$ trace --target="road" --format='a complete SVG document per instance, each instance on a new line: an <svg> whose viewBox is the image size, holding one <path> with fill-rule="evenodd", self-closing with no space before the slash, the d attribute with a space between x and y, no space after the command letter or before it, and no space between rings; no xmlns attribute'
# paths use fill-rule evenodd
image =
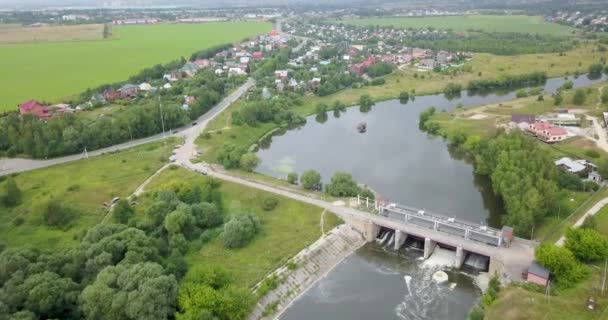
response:
<svg viewBox="0 0 608 320"><path fill-rule="evenodd" d="M89 152L87 156L92 157L116 151L131 148L140 145L161 140L167 137L176 137L183 136L194 139L193 135L203 130L207 123L224 110L256 83L253 79L249 79L248 81L206 113L194 121L198 123L195 127L190 125L177 129L176 133L170 132L164 135L160 134L136 140ZM46 160L18 159L20 158L10 159L0 159L0 176L15 173L23 172L69 162L80 160L84 158L84 154L77 154L68 156Z"/></svg>
<svg viewBox="0 0 608 320"><path fill-rule="evenodd" d="M591 208L585 213L585 215L578 219L573 226L575 228L580 227L584 222L586 218L594 215L598 213L604 206L608 205L608 198L604 198L598 202ZM556 243L556 245L561 246L565 243L565 236L561 236L559 240Z"/></svg>
<svg viewBox="0 0 608 320"><path fill-rule="evenodd" d="M306 44L308 40L314 40L311 38L290 34L282 31L282 20L278 20L275 26L275 30L282 36L286 37L287 38L293 38L299 40L300 40L300 44L296 47L292 49L293 52L297 52Z"/></svg>

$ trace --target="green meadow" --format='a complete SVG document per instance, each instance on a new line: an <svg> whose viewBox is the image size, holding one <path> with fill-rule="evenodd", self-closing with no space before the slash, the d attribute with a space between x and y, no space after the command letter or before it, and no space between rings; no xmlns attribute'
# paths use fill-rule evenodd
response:
<svg viewBox="0 0 608 320"><path fill-rule="evenodd" d="M167 24L113 27L111 38L104 40L57 42L44 42L0 45L0 111L13 110L20 103L29 99L37 99L52 102L102 84L125 80L142 69L161 63L165 63L183 56L187 58L194 52L218 45L239 41L249 37L270 31L272 24L257 22L221 22L201 24Z"/></svg>
<svg viewBox="0 0 608 320"><path fill-rule="evenodd" d="M387 26L392 26L400 28L425 28L432 27L436 29L445 30L450 29L454 31L480 30L488 32L504 32L527 33L533 33L545 35L564 36L572 33L575 29L570 27L548 22L539 16L509 15L468 15L464 16L438 16L432 17L370 18L343 20L337 20L335 21L363 27L372 25Z"/></svg>

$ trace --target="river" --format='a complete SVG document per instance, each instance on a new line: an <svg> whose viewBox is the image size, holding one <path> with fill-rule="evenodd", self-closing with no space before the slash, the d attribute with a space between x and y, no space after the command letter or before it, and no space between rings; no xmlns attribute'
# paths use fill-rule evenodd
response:
<svg viewBox="0 0 608 320"><path fill-rule="evenodd" d="M443 95L420 96L404 105L395 100L378 103L369 110L352 107L341 113L330 112L325 116L310 116L304 126L280 132L262 142L257 154L261 161L258 172L282 178L292 171L299 173L312 169L319 170L326 184L335 171L347 171L359 182L367 185L390 201L496 227L500 226L502 207L492 192L490 181L475 174L470 161L464 156L450 149L443 139L429 136L418 129L418 116L426 107L433 106L438 110L451 110L460 105L467 107L508 101L515 98L515 91L500 94L470 95L465 90L460 97L448 99ZM473 283L472 278L460 272L448 270L450 278L449 283L437 284L428 278L430 273L436 271L434 267L422 267L415 250L394 252L375 244L368 244L338 266L292 305L280 318L288 320L311 319L464 319L480 293ZM566 80L561 77L547 80L544 89L546 93L554 93ZM581 76L575 79L570 77L576 88L607 79L605 75L596 80ZM356 125L361 122L367 122L367 133L357 134Z"/></svg>

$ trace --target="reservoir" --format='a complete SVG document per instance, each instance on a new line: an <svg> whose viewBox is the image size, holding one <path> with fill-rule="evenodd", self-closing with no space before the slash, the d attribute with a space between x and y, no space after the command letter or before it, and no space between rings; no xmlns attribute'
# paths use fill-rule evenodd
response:
<svg viewBox="0 0 608 320"><path fill-rule="evenodd" d="M284 179L289 172L301 173L310 169L319 170L326 184L335 172L342 171L352 174L356 181L367 185L376 192L393 202L500 228L500 217L503 212L502 206L493 194L489 179L475 175L470 159L450 148L442 138L428 136L418 128L419 113L433 105L438 111L451 110L460 105L467 107L508 101L515 98L515 91L482 95L470 95L465 91L461 96L450 100L443 95L422 96L403 104L396 100L378 103L369 110L352 107L341 113L328 112L326 116L310 116L304 126L280 132L261 142L257 154L261 161L257 172ZM348 258L291 305L279 318L288 320L311 319L465 319L469 310L480 296L481 290L474 285L473 276L478 272L473 269L455 270L420 261L420 251L408 246L398 252L376 243L369 243ZM566 81L563 77L547 80L543 91L553 94ZM571 79L576 87L586 86L607 78L591 79L585 75ZM437 269L448 272L449 282L435 283L430 277ZM367 133L357 133L356 126L361 122L367 123Z"/></svg>

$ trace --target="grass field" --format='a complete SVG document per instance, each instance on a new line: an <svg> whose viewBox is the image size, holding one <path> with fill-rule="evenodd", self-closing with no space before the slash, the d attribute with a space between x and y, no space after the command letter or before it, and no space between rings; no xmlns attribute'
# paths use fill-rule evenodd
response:
<svg viewBox="0 0 608 320"><path fill-rule="evenodd" d="M228 270L234 277L235 283L245 287L251 287L259 281L267 274L283 264L291 257L321 237L320 221L323 209L286 198L236 184L223 181L220 190L222 194L225 208L243 208L251 210L259 217L262 224L262 232L256 236L252 242L243 248L230 250L223 247L221 236L204 245L200 251L188 253L187 258L189 270L183 281L189 281L198 282L201 270L209 266L219 266ZM168 182L179 181L188 183L208 178L179 168L175 170L166 170L152 181L146 190L153 191ZM261 210L260 202L267 197L274 197L279 200L278 206L270 211ZM328 231L341 222L332 214L325 214L324 231Z"/></svg>
<svg viewBox="0 0 608 320"><path fill-rule="evenodd" d="M84 24L80 25L54 26L28 27L24 27L17 25L0 25L0 44L36 42L48 42L71 41L94 40L99 40L103 39L103 32L104 26L101 24Z"/></svg>
<svg viewBox="0 0 608 320"><path fill-rule="evenodd" d="M166 145L160 142L145 145L119 152L20 174L15 179L23 194L21 204L14 208L8 209L0 207L0 241L10 246L30 246L43 249L59 248L77 242L75 238L87 229L101 221L108 210L101 206L102 202L109 201L116 196L123 197L129 195L147 178L166 163L175 141L170 141ZM48 227L42 221L42 209L50 198L57 198L76 205L84 211L73 222L70 228L66 230ZM15 225L14 221L18 216L24 219L23 225ZM0 183L2 189L4 183Z"/></svg>
<svg viewBox="0 0 608 320"><path fill-rule="evenodd" d="M558 24L547 22L540 16L508 15L469 15L467 16L422 17L403 17L369 18L345 20L336 20L336 22L341 22L363 27L372 25L391 26L402 28L425 28L432 27L436 29L446 30L450 29L454 31L480 30L490 32L502 32L533 33L547 35L554 35L563 36L571 34L576 29Z"/></svg>
<svg viewBox="0 0 608 320"><path fill-rule="evenodd" d="M90 41L34 43L24 44L0 44L0 85L3 89L0 99L0 111L16 109L17 104L32 98L54 102L62 98L102 84L125 80L142 69L160 63L165 63L183 56L188 58L192 52L218 45L238 41L254 35L265 33L271 29L271 24L255 22L223 22L200 24L167 24L117 27L112 29L113 36L109 39Z"/></svg>

